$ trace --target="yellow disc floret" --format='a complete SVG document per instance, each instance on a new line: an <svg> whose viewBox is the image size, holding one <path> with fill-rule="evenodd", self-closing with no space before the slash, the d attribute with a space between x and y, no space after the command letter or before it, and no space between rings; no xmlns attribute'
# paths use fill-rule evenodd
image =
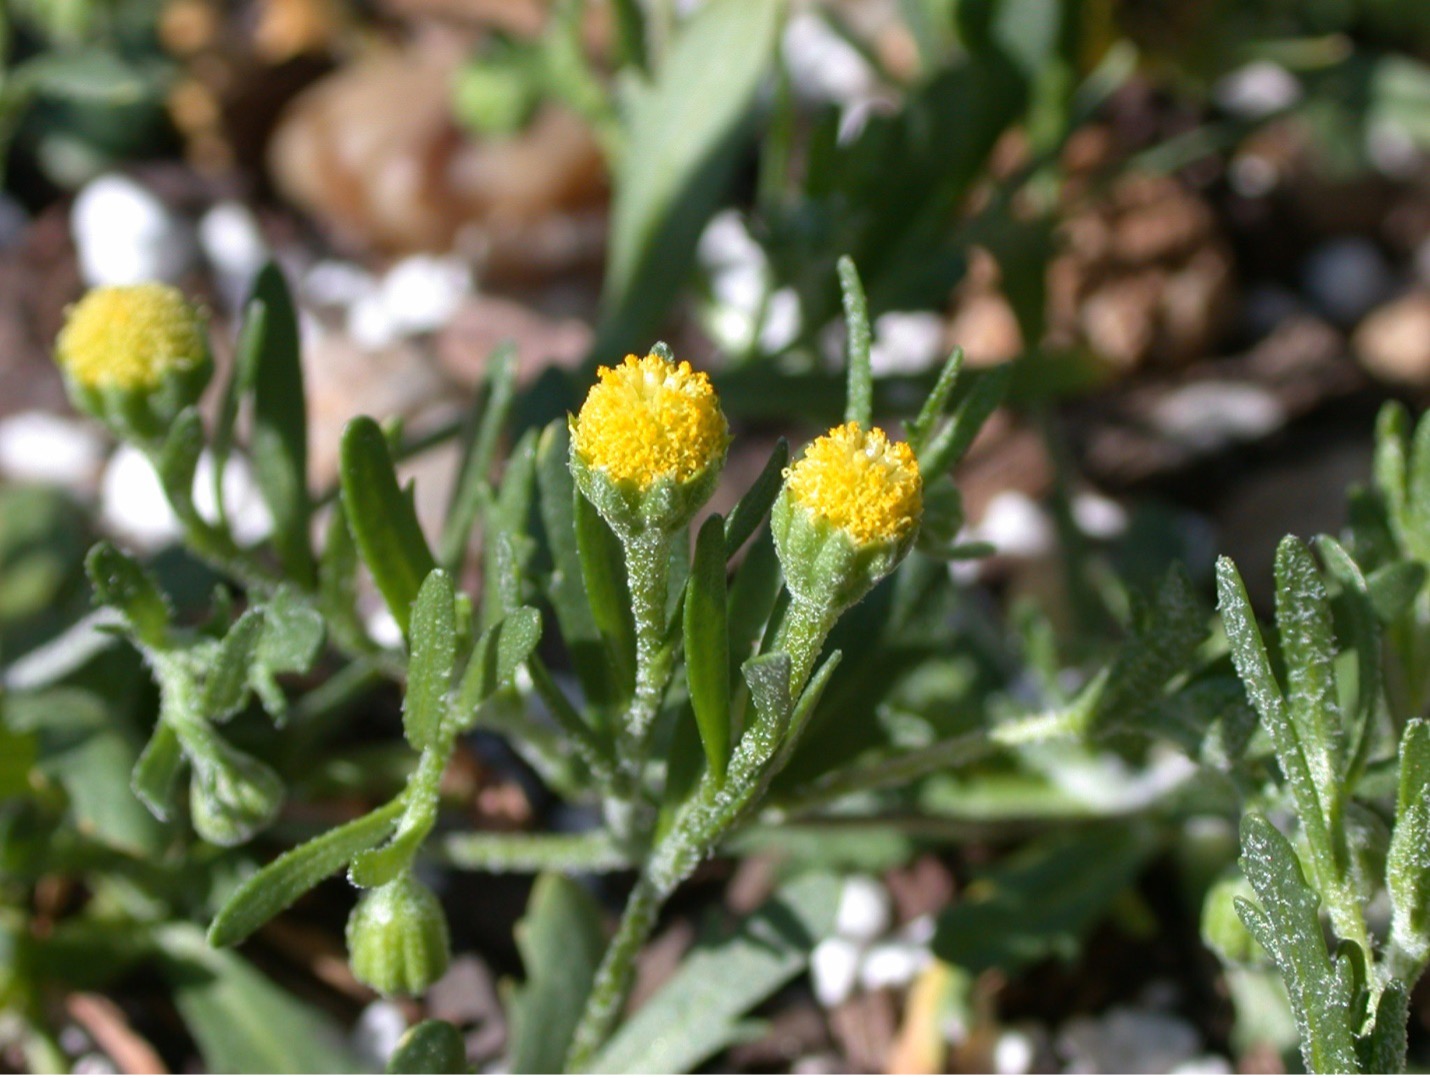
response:
<svg viewBox="0 0 1430 1078"><path fill-rule="evenodd" d="M907 443L890 441L879 427L866 431L855 421L833 429L809 445L800 460L785 471L787 489L796 502L817 517L848 533L858 546L872 542L902 541L917 526L922 510L922 480L915 455Z"/></svg>
<svg viewBox="0 0 1430 1078"><path fill-rule="evenodd" d="M75 384L95 389L110 388L140 390L156 386L166 374L198 367L206 360L206 348L200 319L178 288L157 283L95 288L71 308L56 344L56 359Z"/></svg>
<svg viewBox="0 0 1430 1078"><path fill-rule="evenodd" d="M701 475L722 458L728 441L728 427L707 374L693 370L687 362L673 363L653 353L640 358L630 354L619 367L598 369L599 382L591 389L572 428L573 448L586 464L618 482L631 482L644 490L663 477L682 485Z"/></svg>

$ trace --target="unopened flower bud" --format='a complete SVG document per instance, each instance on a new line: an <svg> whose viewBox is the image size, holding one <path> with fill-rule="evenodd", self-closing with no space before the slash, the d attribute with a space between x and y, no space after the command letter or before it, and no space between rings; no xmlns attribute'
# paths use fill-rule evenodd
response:
<svg viewBox="0 0 1430 1078"><path fill-rule="evenodd" d="M348 921L346 934L352 972L357 979L384 996L414 996L422 993L447 970L450 954L447 920L437 897L409 871L403 871L392 881L363 894Z"/></svg>
<svg viewBox="0 0 1430 1078"><path fill-rule="evenodd" d="M192 757L193 775L190 787L191 818L196 832L204 839L217 845L232 846L244 843L271 823L281 808L284 792L283 783L277 774L263 762L231 746L216 736L207 742L207 750Z"/></svg>

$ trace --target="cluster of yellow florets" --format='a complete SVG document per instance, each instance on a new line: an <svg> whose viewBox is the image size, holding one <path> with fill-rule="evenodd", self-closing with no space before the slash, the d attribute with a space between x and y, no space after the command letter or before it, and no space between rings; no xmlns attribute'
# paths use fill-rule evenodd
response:
<svg viewBox="0 0 1430 1078"><path fill-rule="evenodd" d="M685 362L675 364L653 353L641 358L629 354L619 367L598 369L599 382L591 389L572 429L573 447L587 465L620 482L632 482L644 489L663 477L685 484L722 459L728 440L728 426L708 377Z"/></svg>
<svg viewBox="0 0 1430 1078"><path fill-rule="evenodd" d="M134 285L96 288L72 308L56 343L56 360L76 384L94 389L144 389L156 386L167 373L199 367L207 355L200 318L178 289L157 282Z"/></svg>
<svg viewBox="0 0 1430 1078"><path fill-rule="evenodd" d="M855 421L835 428L809 445L798 462L785 470L787 489L797 503L816 516L847 532L857 544L903 540L916 527L922 512L922 480L915 455L907 443L890 441L879 427L866 431Z"/></svg>

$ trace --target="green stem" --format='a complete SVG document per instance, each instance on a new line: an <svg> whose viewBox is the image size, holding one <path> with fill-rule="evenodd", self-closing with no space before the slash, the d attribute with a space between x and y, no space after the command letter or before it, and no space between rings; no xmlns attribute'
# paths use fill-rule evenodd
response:
<svg viewBox="0 0 1430 1078"><path fill-rule="evenodd" d="M645 763L646 743L672 673L674 652L666 640L666 609L669 585L671 537L659 531L647 531L625 538L623 542L627 562L628 580L636 638L636 672L634 692L624 725L618 735L619 755L622 762L639 774Z"/></svg>
<svg viewBox="0 0 1430 1078"><path fill-rule="evenodd" d="M791 668L790 699L798 699L813 670L827 636L838 617L838 613L823 605L792 594L791 601L769 651L783 651L790 656Z"/></svg>
<svg viewBox="0 0 1430 1078"><path fill-rule="evenodd" d="M573 1038L565 1065L566 1073L584 1073L589 1071L597 1053L608 1038L618 1022L632 983L636 957L654 929L660 909L669 892L655 882L649 874L642 874L631 893L616 932L597 971L591 992Z"/></svg>

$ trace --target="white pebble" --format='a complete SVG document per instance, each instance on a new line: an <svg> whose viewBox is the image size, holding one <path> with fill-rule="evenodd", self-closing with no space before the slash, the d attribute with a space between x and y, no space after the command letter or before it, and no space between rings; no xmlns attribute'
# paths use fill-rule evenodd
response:
<svg viewBox="0 0 1430 1078"><path fill-rule="evenodd" d="M380 1069L385 1066L408 1028L407 1021L400 1008L388 1001L376 1001L368 1006L361 1012L350 1036L353 1048L363 1057Z"/></svg>
<svg viewBox="0 0 1430 1078"><path fill-rule="evenodd" d="M936 933L936 918L931 914L925 914L913 919L899 931L898 938L909 943L922 946L930 945Z"/></svg>
<svg viewBox="0 0 1430 1078"><path fill-rule="evenodd" d="M100 434L87 422L40 411L19 412L0 421L0 472L16 481L59 485L74 490L88 490L96 478L104 459L105 443Z"/></svg>
<svg viewBox="0 0 1430 1078"><path fill-rule="evenodd" d="M370 273L356 264L337 260L325 260L313 265L302 277L302 293L309 303L322 307L348 307L362 297L373 294L377 289L377 279Z"/></svg>
<svg viewBox="0 0 1430 1078"><path fill-rule="evenodd" d="M1243 118L1257 119L1288 108L1300 101L1303 92L1300 81L1284 67L1271 61L1262 61L1249 63L1223 76L1214 86L1213 95L1218 104L1229 113Z"/></svg>
<svg viewBox="0 0 1430 1078"><path fill-rule="evenodd" d="M182 531L165 495L159 478L146 456L135 447L123 443L110 458L101 479L100 514L104 526L119 537L144 549L157 549L181 538Z"/></svg>
<svg viewBox="0 0 1430 1078"><path fill-rule="evenodd" d="M782 288L772 293L767 301L764 320L760 330L760 346L763 351L771 354L783 351L797 339L802 327L802 313L797 293L791 288Z"/></svg>
<svg viewBox="0 0 1430 1078"><path fill-rule="evenodd" d="M832 29L824 19L809 11L799 11L788 20L783 36L782 51L791 85L797 97L809 103L847 103L871 96L877 90L877 79L873 70L857 49Z"/></svg>
<svg viewBox="0 0 1430 1078"><path fill-rule="evenodd" d="M253 213L243 203L228 201L215 205L201 218L198 229L199 242L209 263L213 269L223 298L231 310L238 310L250 291L253 279L270 257L270 250Z"/></svg>
<svg viewBox="0 0 1430 1078"><path fill-rule="evenodd" d="M365 618L365 627L370 638L381 647L392 649L400 647L405 639L401 627L384 604Z"/></svg>
<svg viewBox="0 0 1430 1078"><path fill-rule="evenodd" d="M930 951L926 946L902 942L893 941L877 944L869 949L860 963L859 980L862 986L869 990L904 987L912 982L934 960Z"/></svg>
<svg viewBox="0 0 1430 1078"><path fill-rule="evenodd" d="M381 296L390 321L399 335L413 335L433 332L443 327L473 290L473 279L470 267L464 260L450 256L412 255L399 261L386 273L381 284Z"/></svg>
<svg viewBox="0 0 1430 1078"><path fill-rule="evenodd" d="M118 1073L115 1063L109 1057L97 1052L91 1052L77 1058L73 1063L72 1073L78 1075L112 1075Z"/></svg>
<svg viewBox="0 0 1430 1078"><path fill-rule="evenodd" d="M1380 250L1364 237L1347 237L1325 242L1310 253L1303 268L1303 285L1313 301L1331 318L1343 324L1353 323L1390 294L1395 284L1392 272Z"/></svg>
<svg viewBox="0 0 1430 1078"><path fill-rule="evenodd" d="M943 317L934 312L889 312L879 316L874 322L871 352L871 365L875 375L915 374L923 372L943 358L946 326Z"/></svg>
<svg viewBox="0 0 1430 1078"><path fill-rule="evenodd" d="M1048 554L1055 545L1055 529L1047 513L1032 499L1019 491L1003 491L993 497L987 505L982 519L973 531L973 538L992 544L1000 555L1018 558L1036 558Z"/></svg>
<svg viewBox="0 0 1430 1078"><path fill-rule="evenodd" d="M812 952L810 963L811 980L816 998L825 1009L835 1007L847 1000L852 992L858 976L861 955L859 947L850 941L836 936L821 941Z"/></svg>
<svg viewBox="0 0 1430 1078"><path fill-rule="evenodd" d="M995 1072L1004 1075L1018 1075L1030 1073L1036 1058L1036 1044L1028 1034L1019 1030L1006 1030L999 1035L993 1049L992 1060Z"/></svg>
<svg viewBox="0 0 1430 1078"><path fill-rule="evenodd" d="M77 196L71 211L71 228L84 281L91 286L134 284L152 280L176 282L193 262L194 242L191 229L156 196L134 180L111 173L91 181Z"/></svg>
<svg viewBox="0 0 1430 1078"><path fill-rule="evenodd" d="M1094 492L1085 492L1075 496L1071 506L1073 517L1079 529L1086 535L1094 539L1105 540L1117 538L1127 530L1128 516L1126 510L1116 501Z"/></svg>
<svg viewBox="0 0 1430 1078"><path fill-rule="evenodd" d="M246 459L231 453L223 474L223 499L233 537L240 545L250 545L261 541L272 532L273 520ZM195 507L201 516L212 523L218 520L213 457L205 451L201 456L197 467L193 494Z"/></svg>
<svg viewBox="0 0 1430 1078"><path fill-rule="evenodd" d="M857 943L869 943L887 931L891 921L891 901L886 887L875 878L865 875L853 875L844 880L835 922L835 931L839 936Z"/></svg>
<svg viewBox="0 0 1430 1078"><path fill-rule="evenodd" d="M1084 1074L1107 1073L1170 1073L1197 1057L1202 1048L1200 1035L1189 1023L1172 1014L1116 1006L1102 1016L1073 1018L1064 1024L1057 1037L1057 1049L1067 1060L1066 1073Z"/></svg>
<svg viewBox="0 0 1430 1078"><path fill-rule="evenodd" d="M1206 381L1185 386L1165 394L1154 406L1151 413L1152 423L1162 434L1189 448L1204 452L1216 450L1235 442L1253 441L1274 431L1286 422L1287 416L1281 402L1264 387L1247 383Z"/></svg>

